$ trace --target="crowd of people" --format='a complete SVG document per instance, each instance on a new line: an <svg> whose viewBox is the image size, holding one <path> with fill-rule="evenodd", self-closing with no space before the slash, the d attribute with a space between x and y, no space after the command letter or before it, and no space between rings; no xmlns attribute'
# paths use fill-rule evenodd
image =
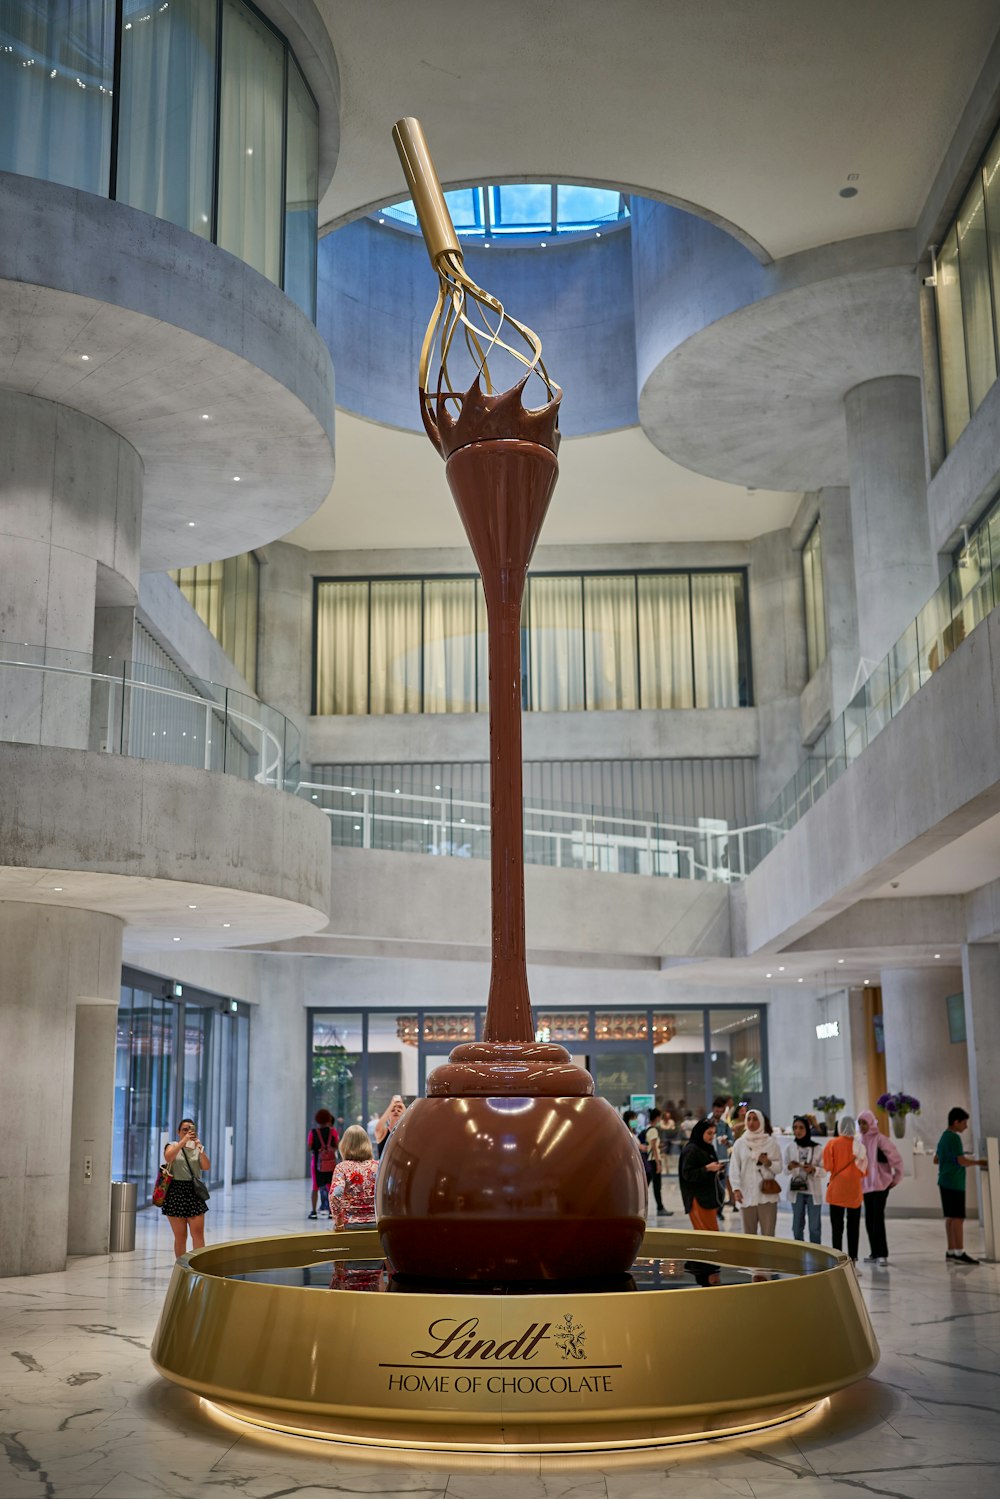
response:
<svg viewBox="0 0 1000 1499"><path fill-rule="evenodd" d="M865 1261L881 1268L889 1264L886 1210L890 1194L904 1177L903 1160L896 1145L881 1129L873 1110L841 1116L833 1136L809 1114L794 1117L790 1139L777 1137L763 1109L719 1095L705 1118L694 1119L684 1112L679 1126L672 1104L643 1113L625 1108L622 1116L636 1136L658 1218L674 1216L663 1200L662 1186L675 1147L678 1152L676 1173L683 1207L694 1229L717 1232L726 1209L739 1213L744 1233L775 1236L779 1204L784 1196L791 1207L793 1238L821 1244L823 1207L828 1209L832 1247L843 1250L857 1266L863 1213L869 1252ZM976 1265L964 1248L966 1169L986 1162L963 1151L961 1136L968 1126L968 1111L953 1107L934 1155L947 1241L946 1260Z"/></svg>
<svg viewBox="0 0 1000 1499"><path fill-rule="evenodd" d="M708 1116L696 1118L684 1105L638 1111L624 1108L622 1117L635 1136L658 1218L674 1216L664 1203L662 1188L676 1150L676 1172L683 1208L695 1230L717 1232L726 1209L739 1214L744 1233L774 1237L781 1197L791 1205L793 1238L822 1243L823 1205L828 1208L831 1242L857 1264L863 1213L869 1251L866 1261L882 1268L889 1264L886 1212L889 1195L904 1177L903 1158L870 1109L841 1117L832 1136L810 1114L795 1115L790 1136L777 1136L763 1108L718 1095ZM395 1094L383 1112L370 1118L367 1127L338 1120L325 1107L317 1110L306 1141L311 1167L311 1207L307 1218L330 1217L338 1229L374 1225L377 1164L407 1105ZM209 1192L205 1179L212 1165L191 1118L180 1121L177 1141L168 1144L153 1200L171 1224L176 1254L202 1247ZM967 1109L953 1107L934 1153L950 1263L978 1264L964 1249L966 1169L987 1164L964 1150L961 1138L970 1123Z"/></svg>

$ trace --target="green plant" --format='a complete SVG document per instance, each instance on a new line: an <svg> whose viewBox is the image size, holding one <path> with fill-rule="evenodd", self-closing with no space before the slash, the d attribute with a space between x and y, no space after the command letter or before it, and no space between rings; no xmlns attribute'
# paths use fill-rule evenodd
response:
<svg viewBox="0 0 1000 1499"><path fill-rule="evenodd" d="M336 1113L344 1111L346 1087L353 1077L353 1070L359 1059L357 1055L348 1053L343 1046L330 1046L314 1052L312 1060L312 1076L313 1092L316 1103L329 1107Z"/></svg>
<svg viewBox="0 0 1000 1499"><path fill-rule="evenodd" d="M762 1077L760 1064L755 1058L745 1057L730 1061L729 1072L724 1076L714 1076L712 1086L715 1094L730 1095L738 1101L747 1098L750 1094L758 1092L762 1089Z"/></svg>

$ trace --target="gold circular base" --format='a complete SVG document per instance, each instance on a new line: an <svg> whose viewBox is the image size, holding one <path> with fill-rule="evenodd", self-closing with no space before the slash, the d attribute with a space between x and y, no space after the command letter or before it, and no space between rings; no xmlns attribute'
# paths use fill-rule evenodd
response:
<svg viewBox="0 0 1000 1499"><path fill-rule="evenodd" d="M201 1396L214 1416L258 1431L377 1449L526 1454L637 1450L759 1432L803 1417L825 1396L867 1375L879 1353L853 1268L843 1255L817 1246L741 1235L650 1229L641 1246L646 1288L503 1288L411 1289L381 1274L379 1237L373 1229L238 1242L193 1252L176 1263L151 1353L161 1374ZM718 1364L717 1349L734 1344L755 1349L752 1367ZM728 1268L722 1285L706 1274L721 1262Z"/></svg>
<svg viewBox="0 0 1000 1499"><path fill-rule="evenodd" d="M618 1422L589 1423L584 1430L576 1427L546 1429L545 1440L525 1440L501 1426L476 1428L440 1423L430 1433L424 1425L394 1424L390 1434L374 1423L344 1421L336 1424L322 1418L270 1416L253 1408L203 1400L202 1405L213 1418L261 1433L335 1445L392 1452L418 1452L428 1454L499 1454L518 1456L627 1452L743 1437L798 1423L820 1409L824 1401L767 1410L742 1412L738 1422L719 1416L692 1429L690 1422L675 1420L654 1421L647 1432L629 1431Z"/></svg>

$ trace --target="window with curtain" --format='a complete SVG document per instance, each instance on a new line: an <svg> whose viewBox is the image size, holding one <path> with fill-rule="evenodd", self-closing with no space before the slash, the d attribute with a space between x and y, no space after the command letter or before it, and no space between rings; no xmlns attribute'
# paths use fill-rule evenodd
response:
<svg viewBox="0 0 1000 1499"><path fill-rule="evenodd" d="M694 691L691 606L689 577L685 574L669 574L658 576L638 576L638 629L641 670L641 708L646 709L671 709L694 707Z"/></svg>
<svg viewBox="0 0 1000 1499"><path fill-rule="evenodd" d="M238 0L223 0L219 170L218 243L280 285L281 275L281 229L283 213L284 101L285 50L279 38Z"/></svg>
<svg viewBox="0 0 1000 1499"><path fill-rule="evenodd" d="M534 711L618 710L749 706L749 646L744 573L739 572L533 576L528 579L522 621L525 708ZM468 713L489 707L485 601L479 579L466 577L389 580L316 580L315 711L318 715L410 712Z"/></svg>
<svg viewBox="0 0 1000 1499"><path fill-rule="evenodd" d="M429 579L424 582L423 603L423 656L424 682L423 711L429 713L463 713L477 711L476 584L474 578L461 579Z"/></svg>
<svg viewBox="0 0 1000 1499"><path fill-rule="evenodd" d="M0 0L0 170L35 177L98 194L108 193L114 72L115 0L60 0L42 5L31 0Z"/></svg>
<svg viewBox="0 0 1000 1499"><path fill-rule="evenodd" d="M828 646L827 639L822 561L821 522L817 519L802 550L802 568L806 635L808 676L812 677L826 658Z"/></svg>
<svg viewBox="0 0 1000 1499"><path fill-rule="evenodd" d="M946 448L952 448L997 377L999 328L997 302L1000 268L1000 131L994 137L969 186L960 209L944 239L937 259L936 298L941 396Z"/></svg>
<svg viewBox="0 0 1000 1499"><path fill-rule="evenodd" d="M203 0L176 0L152 9L137 0L125 0L122 43L117 182L117 199L207 238L211 238L215 141L216 6Z"/></svg>
<svg viewBox="0 0 1000 1499"><path fill-rule="evenodd" d="M318 154L319 120L317 107L296 64L290 58L288 68L288 104L287 127L284 249L284 290L314 321L316 310L318 201Z"/></svg>
<svg viewBox="0 0 1000 1499"><path fill-rule="evenodd" d="M374 714L416 713L421 711L422 650L421 645L421 582L417 580L395 580L371 583L370 608L370 712Z"/></svg>
<svg viewBox="0 0 1000 1499"><path fill-rule="evenodd" d="M638 648L635 574L619 577L603 576L585 577L583 581L584 607L584 650L586 685L586 706L591 709L636 709L639 705L638 682Z"/></svg>
<svg viewBox="0 0 1000 1499"><path fill-rule="evenodd" d="M256 686L259 597L259 561L252 552L232 558L175 570L168 573L252 689Z"/></svg>
<svg viewBox="0 0 1000 1499"><path fill-rule="evenodd" d="M536 711L576 711L585 708L582 615L582 581L580 575L551 577L532 577L529 582L526 606L528 625L528 705Z"/></svg>

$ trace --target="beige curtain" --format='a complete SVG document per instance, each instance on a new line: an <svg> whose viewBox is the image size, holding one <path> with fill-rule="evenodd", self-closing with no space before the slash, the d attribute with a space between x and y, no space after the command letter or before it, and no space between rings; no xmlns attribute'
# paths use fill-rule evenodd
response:
<svg viewBox="0 0 1000 1499"><path fill-rule="evenodd" d="M281 42L238 0L224 0L223 14L218 243L278 284L281 278L280 248L282 218L284 52Z"/></svg>
<svg viewBox="0 0 1000 1499"><path fill-rule="evenodd" d="M424 711L430 713L463 713L476 711L476 581L469 579L426 580L424 586Z"/></svg>
<svg viewBox="0 0 1000 1499"><path fill-rule="evenodd" d="M692 622L695 680L695 703L698 708L737 707L740 700L739 642L737 625L738 609L742 609L742 577L733 573L693 575L692 580Z"/></svg>
<svg viewBox="0 0 1000 1499"><path fill-rule="evenodd" d="M686 574L640 576L638 580L639 632L641 676L641 706L645 709L689 708L695 705L692 671L691 615L689 581Z"/></svg>
<svg viewBox="0 0 1000 1499"><path fill-rule="evenodd" d="M584 582L584 642L587 708L592 709L636 709L638 705L636 611L636 580L634 575L615 577L585 577Z"/></svg>
<svg viewBox="0 0 1000 1499"><path fill-rule="evenodd" d="M582 629L582 592L580 575L563 577L534 577L530 579L528 592L530 707L536 711L571 711L584 709Z"/></svg>
<svg viewBox="0 0 1000 1499"><path fill-rule="evenodd" d="M368 710L368 582L323 582L317 587L316 608L316 711L318 715L343 714L366 714Z"/></svg>

